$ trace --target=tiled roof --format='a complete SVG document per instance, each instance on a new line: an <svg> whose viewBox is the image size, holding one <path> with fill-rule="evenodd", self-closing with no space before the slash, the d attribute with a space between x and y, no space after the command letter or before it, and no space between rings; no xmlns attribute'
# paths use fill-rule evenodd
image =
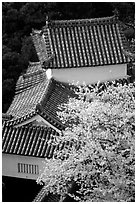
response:
<svg viewBox="0 0 137 204"><path fill-rule="evenodd" d="M46 196L47 196L45 192L45 187L44 185L36 196L34 200L32 201L35 202L43 202Z"/></svg>
<svg viewBox="0 0 137 204"><path fill-rule="evenodd" d="M69 98L76 97L77 97L73 90L73 87L67 84L68 83L63 83L55 80L54 78L48 79L47 78L46 73L41 67L40 63L36 63L34 64L30 64L29 69L28 67L27 73L20 77L17 83L15 96L13 101L9 109L8 110L6 115L10 115L10 118L8 118L8 125L10 126L17 125L29 119L38 114L55 127L61 130L65 127L64 126L60 120L57 115L57 112L60 111L59 106L64 103L68 102Z"/></svg>
<svg viewBox="0 0 137 204"><path fill-rule="evenodd" d="M94 19L68 20L54 21L50 21L46 26L42 28L42 30L38 32L33 30L32 35L33 40L41 65L45 62L47 67L56 68L64 68L87 67L105 65L117 64L126 63L128 59L123 52L126 46L126 41L124 35L121 31L119 22L116 16Z"/></svg>
<svg viewBox="0 0 137 204"><path fill-rule="evenodd" d="M48 142L53 139L56 135L57 137L59 133L58 133L54 130L51 128L42 127L34 126L23 126L19 127L7 126L7 124L5 121L3 125L2 136L2 149L3 153L21 155L26 156L30 156L46 158L51 158L53 155L54 151L56 151L58 147L51 142L52 143Z"/></svg>
<svg viewBox="0 0 137 204"><path fill-rule="evenodd" d="M64 84L55 80L54 78L48 79L45 70L42 69L40 63L35 63L37 64L31 64L28 69L26 73L27 74L21 75L19 79L16 86L16 90L14 98L7 112L8 115L12 115L13 118L12 118L8 121L9 125L16 125L28 120L29 119L38 114L40 115L50 123L59 129L61 129L64 127L63 125L57 116L57 111L59 111L59 107L57 107L63 103L69 102L68 101L69 97L74 97L74 93L71 89L70 91L70 87L68 84Z"/></svg>
<svg viewBox="0 0 137 204"><path fill-rule="evenodd" d="M11 115L15 118L14 119L20 118L30 113L35 111L36 107L37 104L41 101L44 96L45 92L49 82L48 78L47 80L46 72L42 70L41 65L34 65L29 67L27 73L23 75L20 76L16 85L16 89L14 98L7 112L7 114ZM34 69L33 73L32 71L32 66Z"/></svg>
<svg viewBox="0 0 137 204"><path fill-rule="evenodd" d="M46 186L44 185L36 196L34 200L32 201L35 202L76 202L76 200L68 195L67 194L63 194L65 195L61 198L61 196L57 194L51 194L51 193L47 195L46 190ZM68 187L68 192L73 194L74 193L78 190L78 188L77 184L73 181L72 180L70 187Z"/></svg>
<svg viewBox="0 0 137 204"><path fill-rule="evenodd" d="M60 105L68 102L69 100L69 98L77 97L73 90L72 86L70 86L67 84L59 82L52 78L48 87L46 98L45 96L41 102L38 107L37 106L40 115L48 120L47 116L48 116L50 120L50 116L51 117L53 121L52 124L56 126L54 123L55 122L61 124L61 122L57 115L57 112L60 111Z"/></svg>
<svg viewBox="0 0 137 204"><path fill-rule="evenodd" d="M3 140L2 145L3 151L4 153L15 154L32 156L41 157L52 157L53 155L54 150L60 148L53 144L48 142L52 137L54 135L56 136L60 133L58 133L54 130L52 128L30 125L23 126L19 127L14 127L14 121L12 124L12 120L6 121L3 121L3 125L2 136ZM72 97L76 95L72 92L74 91L70 92L70 87L68 87L63 84L61 84L53 79L52 79L49 87L48 88L47 97L44 98L41 102L37 108L38 113L43 117L50 122L55 126L60 124L61 123L57 117L56 111L58 111L58 104L60 104L67 101L68 100L68 96ZM120 80L115 80L115 86L118 83L124 84L125 83L129 83L129 79L118 79ZM103 90L106 88L104 83L99 84L99 91ZM62 129L64 127L61 125L56 127L58 127L58 129ZM60 144L62 149L65 144ZM111 82L107 84L109 85L110 84L111 86Z"/></svg>

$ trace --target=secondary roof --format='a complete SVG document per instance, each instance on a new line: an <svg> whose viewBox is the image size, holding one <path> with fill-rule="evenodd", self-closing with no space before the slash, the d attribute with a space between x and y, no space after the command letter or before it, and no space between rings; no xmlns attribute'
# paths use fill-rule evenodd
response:
<svg viewBox="0 0 137 204"><path fill-rule="evenodd" d="M26 156L40 157L45 158L49 158L53 157L53 154L59 147L51 142L54 138L58 136L58 134L54 129L46 127L43 127L31 125L18 127L17 128L13 126L8 126L8 123L6 122L3 123L2 136L3 136L2 141L2 152L8 154L12 154Z"/></svg>
<svg viewBox="0 0 137 204"><path fill-rule="evenodd" d="M72 89L70 88L69 84L60 82L55 80L54 78L48 79L45 70L41 68L41 67L40 63L32 63L28 68L26 74L24 74L20 76L16 86L16 89L14 98L6 114L11 116L8 124L15 125L19 124L29 119L38 114L45 119L54 126L58 128L62 130L63 126L58 116L57 117L57 112L60 111L59 106L64 103L66 103L70 100L68 99L76 96L76 95Z"/></svg>

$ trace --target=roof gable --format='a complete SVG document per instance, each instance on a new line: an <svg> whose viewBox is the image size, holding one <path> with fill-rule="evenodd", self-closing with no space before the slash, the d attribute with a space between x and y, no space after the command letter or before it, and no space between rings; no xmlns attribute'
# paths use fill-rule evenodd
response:
<svg viewBox="0 0 137 204"><path fill-rule="evenodd" d="M47 62L46 66L53 68L64 68L87 67L116 64L126 63L128 60L126 56L125 56L123 52L125 44L125 38L120 28L119 22L116 16L111 17L92 19L64 20L60 21L51 21L39 32L33 31L32 36L35 47L41 63Z"/></svg>

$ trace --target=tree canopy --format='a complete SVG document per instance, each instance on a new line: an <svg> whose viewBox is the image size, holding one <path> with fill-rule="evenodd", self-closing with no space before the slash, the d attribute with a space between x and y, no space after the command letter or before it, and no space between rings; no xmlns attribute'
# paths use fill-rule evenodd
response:
<svg viewBox="0 0 137 204"><path fill-rule="evenodd" d="M51 142L56 145L64 143L63 149L59 149L55 154L53 158L45 160L44 171L38 179L38 183L44 183L46 192L61 195L62 200L64 196L68 195L78 201L83 202L127 202L131 202L135 200L135 121L135 89L134 84L116 84L115 82L110 85L106 82L103 90L100 85L87 87L78 87L77 94L79 94L79 99L70 99L68 104L63 105L63 111L59 112L59 116L66 125L66 129L58 138L54 138Z"/></svg>

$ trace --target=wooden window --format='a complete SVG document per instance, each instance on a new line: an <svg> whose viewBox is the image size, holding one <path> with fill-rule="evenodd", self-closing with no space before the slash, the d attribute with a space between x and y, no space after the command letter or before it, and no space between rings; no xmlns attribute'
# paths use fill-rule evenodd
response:
<svg viewBox="0 0 137 204"><path fill-rule="evenodd" d="M39 173L39 169L38 165L29 164L19 163L18 164L18 173L25 173L30 174L34 174L38 175Z"/></svg>

